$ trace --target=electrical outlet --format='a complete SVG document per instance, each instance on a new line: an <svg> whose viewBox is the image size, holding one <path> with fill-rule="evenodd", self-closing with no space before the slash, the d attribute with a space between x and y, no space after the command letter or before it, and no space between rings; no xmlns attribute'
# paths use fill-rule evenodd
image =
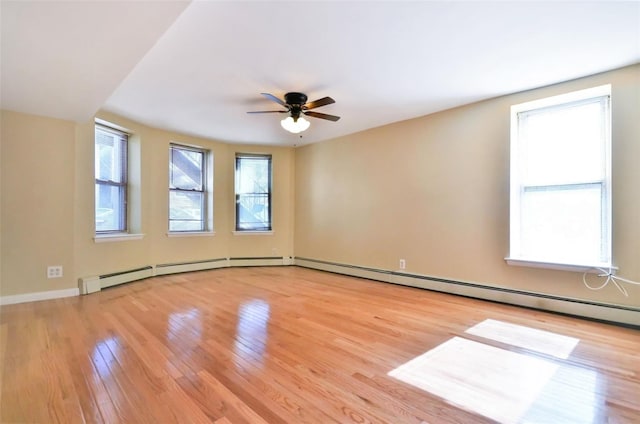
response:
<svg viewBox="0 0 640 424"><path fill-rule="evenodd" d="M406 263L405 259L400 259L399 262L399 268L402 270L406 269Z"/></svg>
<svg viewBox="0 0 640 424"><path fill-rule="evenodd" d="M51 266L47 267L47 278L59 278L63 276L63 268L60 264L56 266Z"/></svg>

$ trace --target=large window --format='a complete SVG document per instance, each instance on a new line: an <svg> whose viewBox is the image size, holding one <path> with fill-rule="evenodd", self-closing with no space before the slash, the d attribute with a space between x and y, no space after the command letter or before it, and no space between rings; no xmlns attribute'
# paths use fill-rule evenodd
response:
<svg viewBox="0 0 640 424"><path fill-rule="evenodd" d="M95 130L95 223L96 233L114 233L127 231L127 156L128 134L102 125L96 125Z"/></svg>
<svg viewBox="0 0 640 424"><path fill-rule="evenodd" d="M611 265L611 224L610 85L512 106L511 163L511 232L510 259L551 264L607 267Z"/></svg>
<svg viewBox="0 0 640 424"><path fill-rule="evenodd" d="M236 154L235 179L236 203L236 231L272 231L271 214L271 173L272 160L271 155Z"/></svg>
<svg viewBox="0 0 640 424"><path fill-rule="evenodd" d="M177 145L170 145L169 174L169 232L184 232L205 231L207 219L207 205L206 160L207 152L201 149Z"/></svg>

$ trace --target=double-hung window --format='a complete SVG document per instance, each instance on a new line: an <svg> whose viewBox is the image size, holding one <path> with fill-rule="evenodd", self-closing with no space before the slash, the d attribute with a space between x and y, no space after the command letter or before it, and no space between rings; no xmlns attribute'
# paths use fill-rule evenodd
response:
<svg viewBox="0 0 640 424"><path fill-rule="evenodd" d="M513 106L511 112L511 193L510 260L517 264L529 262L533 266L543 264L564 266L611 267L611 153L610 86L607 85Z"/></svg>
<svg viewBox="0 0 640 424"><path fill-rule="evenodd" d="M169 174L169 232L200 232L208 230L207 225L207 175L207 152L201 149L173 144L170 147Z"/></svg>
<svg viewBox="0 0 640 424"><path fill-rule="evenodd" d="M272 155L237 154L235 168L236 222L236 231L272 231L271 193L272 183Z"/></svg>
<svg viewBox="0 0 640 424"><path fill-rule="evenodd" d="M102 125L95 125L95 230L97 234L116 233L127 232L127 162L128 134L124 132Z"/></svg>

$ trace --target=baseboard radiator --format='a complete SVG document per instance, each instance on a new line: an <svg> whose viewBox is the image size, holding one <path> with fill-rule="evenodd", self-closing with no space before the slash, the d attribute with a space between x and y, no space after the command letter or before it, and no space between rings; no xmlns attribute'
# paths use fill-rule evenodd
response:
<svg viewBox="0 0 640 424"><path fill-rule="evenodd" d="M97 276L92 276L80 278L78 282L80 294L88 294L96 292L108 287L151 277L178 273L199 271L219 268L234 267L267 266L275 266L292 265L294 259L290 257L232 257L230 258L219 258L188 262L158 264L154 266L149 266L113 273Z"/></svg>
<svg viewBox="0 0 640 424"><path fill-rule="evenodd" d="M79 286L80 294L87 294L99 291L104 288L138 280L150 277L154 275L154 269L151 265L139 268L97 276L85 277L79 279Z"/></svg>
<svg viewBox="0 0 640 424"><path fill-rule="evenodd" d="M164 275L177 273L199 271L220 268L227 267L229 266L229 262L228 258L219 258L217 259L213 259L198 261L178 263L159 264L155 266L155 275Z"/></svg>
<svg viewBox="0 0 640 424"><path fill-rule="evenodd" d="M493 287L474 283L451 280L434 277L364 267L299 257L295 257L294 264L298 266L390 283L420 288L452 294L527 307L594 319L635 326L640 326L640 309L624 305L608 304L576 299L567 298L499 287Z"/></svg>

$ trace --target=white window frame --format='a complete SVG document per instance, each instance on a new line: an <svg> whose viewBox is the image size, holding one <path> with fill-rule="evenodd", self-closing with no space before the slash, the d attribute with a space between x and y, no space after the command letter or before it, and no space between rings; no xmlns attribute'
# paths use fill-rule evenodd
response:
<svg viewBox="0 0 640 424"><path fill-rule="evenodd" d="M120 177L120 181L104 180L96 177L94 168L94 174L95 184L99 186L105 186L118 187L122 192L121 196L120 213L124 220L123 225L119 228L111 230L106 230L100 231L95 227L95 233L96 237L110 237L127 234L129 226L128 203L128 197L129 193L128 186L128 158L129 154L128 150L130 134L126 132L105 124L96 122L94 129L94 164L98 153L96 137L98 131L110 133L122 139L124 144L122 161L121 165L122 173ZM97 205L94 197L94 226L97 218Z"/></svg>
<svg viewBox="0 0 640 424"><path fill-rule="evenodd" d="M548 268L575 271L588 271L597 268L612 268L612 247L611 236L612 232L611 157L611 85L605 85L516 105L511 107L511 133L510 218L510 253L506 260L508 264L515 265ZM597 181L583 181L552 185L546 187L552 187L556 190L567 190L576 189L580 186L591 185L599 185L601 189L601 194L600 212L602 217L601 252L601 260L594 263L568 263L562 259L528 257L523 255L521 247L522 241L521 229L523 193L527 188L522 180L522 173L525 150L523 146L524 141L520 138L520 115L543 109L558 108L589 102L598 99L603 102L604 112L602 116L604 120L604 131L603 138L604 160L602 172L603 178Z"/></svg>
<svg viewBox="0 0 640 424"><path fill-rule="evenodd" d="M166 235L170 237L193 236L200 236L215 235L213 228L213 196L212 189L213 185L212 181L213 175L212 169L213 167L212 152L204 148L177 143L170 143L169 150L169 173L168 190L169 188L167 223L169 229ZM202 218L200 230L171 230L171 199L170 201L171 192L178 191L182 191L189 192L194 190L186 190L172 185L171 172L172 158L171 153L172 149L191 151L202 154L201 174L202 184L202 190L195 190L202 194Z"/></svg>

